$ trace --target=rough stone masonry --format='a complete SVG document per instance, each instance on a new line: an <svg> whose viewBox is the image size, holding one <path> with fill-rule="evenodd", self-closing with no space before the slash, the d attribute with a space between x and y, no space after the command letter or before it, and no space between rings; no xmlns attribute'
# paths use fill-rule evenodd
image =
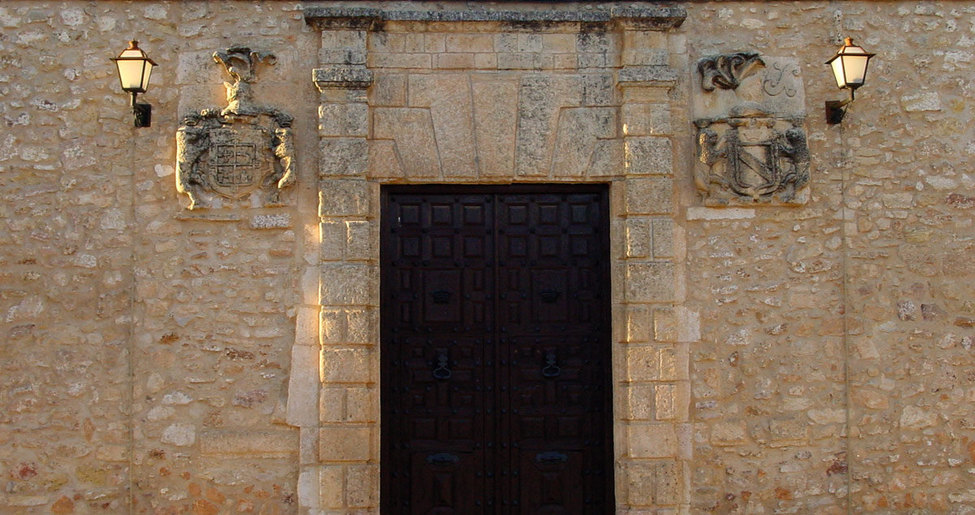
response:
<svg viewBox="0 0 975 515"><path fill-rule="evenodd" d="M972 105L975 2L610 2L550 3L45 1L15 0L0 4L0 467L0 511L7 513L375 513L380 510L379 221L381 188L393 184L609 183L612 247L614 481L618 513L970 513L975 511L975 252ZM245 195L197 210L178 189L177 135L186 117L225 108L234 73L213 54L242 48L276 57L255 63L247 98L293 118L286 126L269 122L244 141L232 139L233 163L266 142L257 132L287 129L291 149L264 155L266 166L290 167L295 181ZM877 55L842 124L826 125L823 101L846 98L824 64L848 36ZM152 127L135 129L111 60L134 38L159 65L142 100L153 105ZM737 87L705 89L699 63L712 58L721 82ZM205 161L201 175L227 161ZM758 147L779 155L773 164Z"/></svg>

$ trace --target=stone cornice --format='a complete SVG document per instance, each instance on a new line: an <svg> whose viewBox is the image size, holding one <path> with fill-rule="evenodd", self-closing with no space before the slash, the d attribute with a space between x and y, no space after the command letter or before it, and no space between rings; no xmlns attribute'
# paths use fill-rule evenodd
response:
<svg viewBox="0 0 975 515"><path fill-rule="evenodd" d="M355 6L304 6L304 17L307 23L320 29L344 29L367 30L375 24L390 21L447 22L496 22L520 24L587 23L601 23L620 22L634 28L661 30L669 30L680 26L686 17L686 9L678 6L638 3L598 3L581 5L575 4L568 8L559 8L555 5L545 10L504 7L492 8L481 7L473 8L466 2L365 2Z"/></svg>

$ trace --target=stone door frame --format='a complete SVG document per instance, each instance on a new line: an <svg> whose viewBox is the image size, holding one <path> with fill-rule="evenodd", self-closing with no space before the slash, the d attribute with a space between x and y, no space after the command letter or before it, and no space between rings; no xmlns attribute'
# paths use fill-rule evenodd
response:
<svg viewBox="0 0 975 515"><path fill-rule="evenodd" d="M613 349L613 420L617 512L640 512L660 508L685 511L689 506L690 453L688 348L699 336L697 315L684 308L683 230L675 223L675 140L670 115L683 109L670 93L680 76L666 64L672 33L686 16L682 8L603 5L600 10L560 11L488 10L427 11L417 2L404 12L375 8L306 8L305 21L322 31L319 67L313 70L313 78L322 95L319 107L319 207L321 244L317 262L308 264L303 273L304 304L299 307L287 402L287 422L300 429L299 505L309 513L379 512L380 425L379 420L379 255L380 185L415 184L609 183L610 201ZM516 172L488 177L463 173L429 176L410 169L394 173L379 169L384 142L376 137L374 116L389 59L421 60L397 46L379 56L376 43L426 31L451 34L606 33L602 72L614 76L614 99L607 108L615 121L615 136L607 140L611 158L600 174L587 170L567 176L525 176ZM528 68L524 75L546 76ZM470 45L485 38L469 36Z"/></svg>

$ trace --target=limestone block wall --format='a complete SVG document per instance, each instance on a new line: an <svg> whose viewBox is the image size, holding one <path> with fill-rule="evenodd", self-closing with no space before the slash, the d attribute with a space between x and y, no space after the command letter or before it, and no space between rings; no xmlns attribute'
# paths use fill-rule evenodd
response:
<svg viewBox="0 0 975 515"><path fill-rule="evenodd" d="M0 138L0 380L0 513L214 513L221 512L288 513L297 511L299 431L286 423L286 398L296 319L304 304L317 305L317 278L309 298L301 290L302 269L317 261L318 233L314 217L315 91L304 64L318 48L296 4L65 2L13 1L0 5L0 115L5 120ZM222 81L229 79L211 55L238 42L277 54L277 64L259 70L255 98L295 115L300 186L284 192L284 208L190 213L174 188L175 135L180 117L203 108L226 106ZM158 64L149 91L139 99L153 105L152 128L134 129L127 95L120 91L111 58L117 55L134 38Z"/></svg>
<svg viewBox="0 0 975 515"><path fill-rule="evenodd" d="M615 436L618 509L639 512L966 512L974 502L975 294L975 175L970 168L973 2L681 2L687 16L679 28L585 21L532 26L400 19L372 25L317 26L306 19L313 8L340 5L332 2L114 2L14 0L0 3L0 449L0 513L335 513L378 511L377 196L382 183L610 182L613 208ZM704 208L694 186L693 75L698 58L740 50L795 59L802 67L811 161L810 200L801 207ZM277 54L277 63L259 70L254 98L294 115L299 177L279 208L188 213L174 187L175 133L182 115L224 104L224 72L210 55L237 43ZM878 55L843 124L825 125L822 101L842 98L824 64L847 35ZM136 130L109 58L117 54L134 38L160 64L145 100L153 104L153 127Z"/></svg>
<svg viewBox="0 0 975 515"><path fill-rule="evenodd" d="M972 504L972 356L971 352L973 197L969 117L972 105L964 96L972 72L968 40L973 19L971 5L906 2L824 4L758 3L696 5L683 28L687 34L687 70L702 56L742 49L800 58L806 93L808 138L812 160L811 198L807 206L787 209L698 209L689 189L679 189L686 210L688 307L701 313L701 342L691 349L691 416L694 426L692 509L722 512L797 511L834 512L966 512ZM869 77L841 126L825 125L822 101L843 99L824 64L847 35L877 55L870 65Z"/></svg>

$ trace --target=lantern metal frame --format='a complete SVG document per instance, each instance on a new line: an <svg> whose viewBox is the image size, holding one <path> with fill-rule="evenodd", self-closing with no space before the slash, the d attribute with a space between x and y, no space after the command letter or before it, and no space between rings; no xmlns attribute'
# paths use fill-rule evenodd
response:
<svg viewBox="0 0 975 515"><path fill-rule="evenodd" d="M138 47L138 41L132 40L127 48L116 57L110 59L116 63L121 89L131 94L130 101L134 116L134 126L139 128L151 126L151 105L147 103L137 103L137 95L147 91L152 70L157 65L143 50ZM127 86L126 77L123 73L123 63L140 63L138 83L133 86L134 80Z"/></svg>
<svg viewBox="0 0 975 515"><path fill-rule="evenodd" d="M828 124L839 124L843 119L849 105L855 98L855 90L865 84L870 59L876 55L865 51L862 47L853 44L852 38L846 37L843 44L834 56L824 64L830 65L838 88L850 90L850 98L842 101L832 100L825 102L826 120ZM847 72L852 68L846 61L851 58L858 59L864 58L862 76L859 82L852 81ZM839 68L833 65L837 59L841 59Z"/></svg>

